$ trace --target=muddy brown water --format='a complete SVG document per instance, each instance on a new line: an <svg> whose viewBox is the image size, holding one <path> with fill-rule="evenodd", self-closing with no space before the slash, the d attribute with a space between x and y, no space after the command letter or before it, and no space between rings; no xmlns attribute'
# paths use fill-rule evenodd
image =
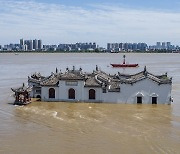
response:
<svg viewBox="0 0 180 154"><path fill-rule="evenodd" d="M41 153L47 154L52 153L101 153L105 154L114 153L142 154L163 153L176 154L180 153L180 64L180 54L126 54L128 63L139 63L140 67L131 69L110 68L110 63L121 63L123 54L21 54L17 55L13 54L0 54L0 143L0 153L24 154ZM102 70L115 75L118 71L124 73L136 73L142 70L147 65L147 70L155 74L159 74L167 72L169 76L173 77L173 82L172 95L175 101L170 105L138 105L89 103L39 102L34 102L26 106L14 106L10 104L14 102L13 94L9 88L20 86L23 82L27 83L27 76L35 72L40 72L44 75L48 75L58 67L63 72L67 66L71 69L74 64L78 70L80 66L85 72L90 72L95 69L96 63Z"/></svg>

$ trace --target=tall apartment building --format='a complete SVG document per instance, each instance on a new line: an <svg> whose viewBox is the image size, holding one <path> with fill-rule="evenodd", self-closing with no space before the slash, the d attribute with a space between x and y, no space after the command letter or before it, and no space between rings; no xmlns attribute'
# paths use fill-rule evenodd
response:
<svg viewBox="0 0 180 154"><path fill-rule="evenodd" d="M42 40L38 40L38 49L41 50L43 46L42 44Z"/></svg>
<svg viewBox="0 0 180 154"><path fill-rule="evenodd" d="M156 45L156 49L161 49L162 48L161 43L162 42L157 42Z"/></svg>
<svg viewBox="0 0 180 154"><path fill-rule="evenodd" d="M171 42L157 42L155 48L157 50L171 50L172 48Z"/></svg>
<svg viewBox="0 0 180 154"><path fill-rule="evenodd" d="M28 50L32 51L33 49L33 41L31 40L29 40L29 43Z"/></svg>
<svg viewBox="0 0 180 154"><path fill-rule="evenodd" d="M43 46L42 44L42 40L36 40L38 39L32 40L28 40L20 39L20 48L21 50L25 50L26 52L26 50L33 51L31 50L36 50L40 49L41 50Z"/></svg>
<svg viewBox="0 0 180 154"><path fill-rule="evenodd" d="M36 39L34 40L33 41L33 49L36 50L38 49L38 40Z"/></svg>
<svg viewBox="0 0 180 154"><path fill-rule="evenodd" d="M148 47L146 43L108 43L107 46L107 50L110 51L123 51L121 50L130 51L134 51L138 50L142 51L146 51L147 47Z"/></svg>
<svg viewBox="0 0 180 154"><path fill-rule="evenodd" d="M24 50L23 49L24 43L24 39L20 39L20 49Z"/></svg>
<svg viewBox="0 0 180 154"><path fill-rule="evenodd" d="M167 49L170 50L171 50L172 47L171 42L167 42Z"/></svg>
<svg viewBox="0 0 180 154"><path fill-rule="evenodd" d="M93 43L82 43L68 44L60 44L58 45L58 49L67 51L76 50L93 50L91 49L95 50L97 48L97 44L95 42Z"/></svg>
<svg viewBox="0 0 180 154"><path fill-rule="evenodd" d="M32 51L33 49L33 41L31 40L25 40L24 43L25 46L24 47L25 51L26 49L27 47L27 50Z"/></svg>

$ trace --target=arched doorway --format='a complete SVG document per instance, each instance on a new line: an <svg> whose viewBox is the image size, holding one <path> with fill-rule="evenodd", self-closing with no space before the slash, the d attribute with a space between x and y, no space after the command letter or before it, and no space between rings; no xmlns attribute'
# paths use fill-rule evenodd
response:
<svg viewBox="0 0 180 154"><path fill-rule="evenodd" d="M136 103L139 104L143 104L143 94L142 93L138 93L136 96Z"/></svg>
<svg viewBox="0 0 180 154"><path fill-rule="evenodd" d="M54 88L50 88L49 91L49 98L55 98L55 89Z"/></svg>
<svg viewBox="0 0 180 154"><path fill-rule="evenodd" d="M152 104L157 104L157 97L152 97Z"/></svg>
<svg viewBox="0 0 180 154"><path fill-rule="evenodd" d="M70 90L69 88L68 96L69 94L69 99L75 99L75 90L71 88Z"/></svg>
<svg viewBox="0 0 180 154"><path fill-rule="evenodd" d="M137 104L142 104L142 96L137 96Z"/></svg>
<svg viewBox="0 0 180 154"><path fill-rule="evenodd" d="M96 91L94 89L90 89L89 92L89 99L94 99L95 101L96 97Z"/></svg>
<svg viewBox="0 0 180 154"><path fill-rule="evenodd" d="M35 97L41 99L41 97L42 96L38 95Z"/></svg>

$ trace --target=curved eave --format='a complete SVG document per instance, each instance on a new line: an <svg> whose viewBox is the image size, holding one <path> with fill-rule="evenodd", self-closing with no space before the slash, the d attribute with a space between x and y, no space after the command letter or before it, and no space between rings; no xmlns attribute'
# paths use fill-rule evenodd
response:
<svg viewBox="0 0 180 154"><path fill-rule="evenodd" d="M65 81L84 81L86 79L82 78L61 78L58 80Z"/></svg>
<svg viewBox="0 0 180 154"><path fill-rule="evenodd" d="M43 87L60 87L57 85L52 85L48 84L50 85L40 85Z"/></svg>
<svg viewBox="0 0 180 154"><path fill-rule="evenodd" d="M161 84L172 84L172 81L170 80L163 81L161 80L156 80L151 78L145 77L142 78L134 80L124 80L120 81L121 83L122 85L122 83L129 84L133 84L137 82L141 81L145 79L148 79L154 82L155 82L160 85Z"/></svg>
<svg viewBox="0 0 180 154"><path fill-rule="evenodd" d="M11 88L12 91L16 93L19 93L17 92L22 93L27 91L28 92L32 91L31 90L31 89L22 90L18 89L15 89Z"/></svg>
<svg viewBox="0 0 180 154"><path fill-rule="evenodd" d="M97 88L101 88L103 86L99 85L86 85L83 87L89 87L94 88L92 87Z"/></svg>
<svg viewBox="0 0 180 154"><path fill-rule="evenodd" d="M28 78L28 82L32 82L35 83L40 84L40 80L32 79L33 78Z"/></svg>

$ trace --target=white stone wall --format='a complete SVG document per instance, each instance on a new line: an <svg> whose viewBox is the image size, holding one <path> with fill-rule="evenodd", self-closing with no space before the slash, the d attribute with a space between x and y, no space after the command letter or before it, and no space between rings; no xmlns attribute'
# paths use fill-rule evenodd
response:
<svg viewBox="0 0 180 154"><path fill-rule="evenodd" d="M41 88L41 100L44 101L59 101L59 87L52 87L54 86L51 87L45 86ZM55 90L55 99L53 98L49 98L49 90L50 88L54 88Z"/></svg>
<svg viewBox="0 0 180 154"><path fill-rule="evenodd" d="M76 86L72 86L66 85L66 81L59 81L59 87L42 87L41 94L42 100L47 101L70 101L89 102L94 102L115 103L120 103L125 104L123 103L136 104L137 102L137 96L142 96L142 103L145 104L152 104L152 96L157 96L157 104L168 104L170 103L171 89L171 85L169 84L163 84L159 85L159 84L149 79L145 79L132 84L121 84L120 87L120 92L110 92L104 93L102 92L102 88L94 88L84 87L84 81L78 81L78 85ZM76 96L75 100L69 100L68 97L68 92L72 87L75 91ZM94 100L89 100L89 90L93 88L96 92L96 99ZM55 88L56 93L55 95L56 99L49 99L49 88Z"/></svg>
<svg viewBox="0 0 180 154"><path fill-rule="evenodd" d="M84 97L83 98L84 102L102 102L102 88L95 88L85 87L84 90ZM96 94L95 95L95 100L91 100L93 99L89 100L89 91L90 89L94 89Z"/></svg>
<svg viewBox="0 0 180 154"><path fill-rule="evenodd" d="M63 80L59 81L59 100L64 101L83 101L84 99L83 100L84 92L84 81L78 81L77 80L78 84L77 86L72 86L66 85L66 81L61 81ZM68 97L68 93L69 89L71 89L72 87L75 91L75 100L69 100Z"/></svg>
<svg viewBox="0 0 180 154"><path fill-rule="evenodd" d="M36 92L37 89L41 89L39 88L33 88L31 92L30 93L30 97L34 98L38 97L36 96L38 95L42 95L38 93L38 94ZM29 82L28 81L28 86L33 87L38 87L38 84L37 83Z"/></svg>
<svg viewBox="0 0 180 154"><path fill-rule="evenodd" d="M111 102L116 103L124 103L122 104L126 103L124 102L122 97L121 92L108 92L108 89L106 93L102 93L102 102L107 103L113 103Z"/></svg>
<svg viewBox="0 0 180 154"><path fill-rule="evenodd" d="M169 102L169 98L171 95L171 85L169 84L163 84L159 85L159 84L149 79L146 79L142 80L133 84L133 85L128 84L124 84L120 85L121 89L121 97L123 101L123 102L127 103L131 103L132 104L136 103L137 94L138 95L142 95L143 100L143 104L152 104L152 96L153 94L157 96L157 103L160 104L168 104Z"/></svg>
<svg viewBox="0 0 180 154"><path fill-rule="evenodd" d="M112 92L102 93L102 102L106 103L118 103L125 104L123 103L136 104L137 102L137 96L142 96L142 103L145 104L152 104L152 96L157 97L157 104L168 104L170 103L171 91L171 85L169 84L163 84L159 85L159 84L153 81L148 79L144 79L131 85L132 84L121 84L120 87L120 92Z"/></svg>

